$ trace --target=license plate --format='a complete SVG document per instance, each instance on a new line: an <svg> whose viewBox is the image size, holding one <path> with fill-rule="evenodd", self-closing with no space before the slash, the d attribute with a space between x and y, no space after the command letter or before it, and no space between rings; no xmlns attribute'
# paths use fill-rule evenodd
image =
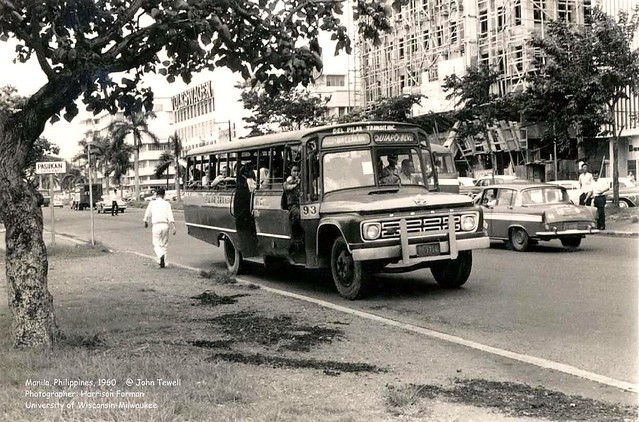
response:
<svg viewBox="0 0 639 422"><path fill-rule="evenodd" d="M417 257L435 256L440 254L440 243L429 243L427 244L420 244L416 246Z"/></svg>

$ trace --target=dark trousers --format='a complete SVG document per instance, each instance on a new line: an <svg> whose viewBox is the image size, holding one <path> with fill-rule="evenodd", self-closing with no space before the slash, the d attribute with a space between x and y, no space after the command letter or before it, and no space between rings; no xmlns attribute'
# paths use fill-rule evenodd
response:
<svg viewBox="0 0 639 422"><path fill-rule="evenodd" d="M579 198L579 205L584 205L591 206L592 204L592 197L588 198L587 202L586 199L587 195L586 193L582 193Z"/></svg>
<svg viewBox="0 0 639 422"><path fill-rule="evenodd" d="M112 201L112 207L111 214L114 215L118 215L119 209L118 202L116 201Z"/></svg>
<svg viewBox="0 0 639 422"><path fill-rule="evenodd" d="M605 209L606 199L605 195L599 195L594 198L594 205L597 209L597 215L596 220L597 228L601 230L605 230Z"/></svg>

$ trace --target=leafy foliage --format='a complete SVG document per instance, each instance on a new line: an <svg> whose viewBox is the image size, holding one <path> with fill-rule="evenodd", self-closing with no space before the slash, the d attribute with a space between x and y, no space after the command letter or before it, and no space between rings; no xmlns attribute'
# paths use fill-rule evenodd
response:
<svg viewBox="0 0 639 422"><path fill-rule="evenodd" d="M328 110L327 104L331 97L322 98L304 89L295 89L291 91L284 91L272 96L262 89L248 88L241 93L241 100L244 104L244 108L252 111L251 115L243 119L248 123L252 136L277 131L296 130L306 127L319 126L328 122L327 116Z"/></svg>
<svg viewBox="0 0 639 422"><path fill-rule="evenodd" d="M456 99L456 109L453 114L460 124L456 134L456 139L463 139L480 135L485 137L489 126L500 120L512 120L517 118L513 114L513 98L509 96L502 96L490 90L498 81L500 73L485 65L467 68L466 74L461 77L454 74L445 77L442 87L444 92L448 92L447 99Z"/></svg>
<svg viewBox="0 0 639 422"><path fill-rule="evenodd" d="M346 115L337 120L341 123L363 121L387 121L416 123L412 117L412 109L414 105L419 105L426 96L414 94L409 94L396 97L386 98L381 98L377 100L369 106L365 108L359 108L352 111Z"/></svg>
<svg viewBox="0 0 639 422"><path fill-rule="evenodd" d="M621 13L618 22L595 7L589 25L579 26L562 21L548 23L545 38L535 37L529 42L531 46L540 50L543 59L537 62L537 70L529 75L527 89L520 99L521 109L527 121L547 122L546 138L552 139L554 134L560 148L575 151L578 140L585 139L586 143L580 146L579 158L587 158L596 145L589 146L604 127L603 135L607 134L606 126L613 123L611 109L619 99L626 98L627 88L636 91L639 78L639 53L630 49L630 42L637 28L637 16L630 20L627 13Z"/></svg>
<svg viewBox="0 0 639 422"><path fill-rule="evenodd" d="M24 176L28 179L34 179L36 163L40 161L61 161L62 159L55 157L51 157L59 154L60 148L56 145L51 143L50 141L43 137L39 137L35 142L33 146L28 152L26 160L26 167L23 172Z"/></svg>

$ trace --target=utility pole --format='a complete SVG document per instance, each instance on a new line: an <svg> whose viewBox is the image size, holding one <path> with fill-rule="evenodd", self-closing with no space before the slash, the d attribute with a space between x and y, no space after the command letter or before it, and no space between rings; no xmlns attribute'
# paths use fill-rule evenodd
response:
<svg viewBox="0 0 639 422"><path fill-rule="evenodd" d="M90 212L91 241L92 246L96 245L95 244L94 233L94 225L93 202L93 195L91 171L91 150L90 148L91 144L91 140L87 140L87 148L88 168L89 190L89 198L90 202L89 206Z"/></svg>

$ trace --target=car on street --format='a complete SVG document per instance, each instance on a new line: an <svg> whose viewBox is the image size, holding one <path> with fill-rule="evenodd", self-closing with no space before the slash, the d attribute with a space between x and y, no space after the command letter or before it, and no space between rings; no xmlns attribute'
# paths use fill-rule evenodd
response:
<svg viewBox="0 0 639 422"><path fill-rule="evenodd" d="M54 197L53 206L56 207L63 208L65 202L62 198L58 197Z"/></svg>
<svg viewBox="0 0 639 422"><path fill-rule="evenodd" d="M460 183L460 188L463 187L470 187L474 186L476 179L475 179L471 177L458 177L459 185Z"/></svg>
<svg viewBox="0 0 639 422"><path fill-rule="evenodd" d="M474 180L474 184L472 186L464 185L460 185L460 194L464 194L470 196L473 198L485 187L490 185L497 184L509 183L518 181L523 180L511 175L494 175L494 180L492 175L484 176Z"/></svg>
<svg viewBox="0 0 639 422"><path fill-rule="evenodd" d="M635 207L639 206L639 188L628 178L620 178L619 199L619 207L622 208ZM578 204L579 202L580 191L579 182L575 180L558 180L548 182L548 183L561 186L566 188L570 198L573 203ZM608 181L610 189L606 194L607 205L613 202L612 182L610 178L601 178L600 180Z"/></svg>
<svg viewBox="0 0 639 422"><path fill-rule="evenodd" d="M491 240L500 240L505 242L516 251L526 251L530 245L540 241L559 239L563 246L577 248L586 235L597 233L594 208L576 205L571 202L567 191L564 187L545 183L507 183L485 187L474 201L483 208L488 234Z"/></svg>
<svg viewBox="0 0 639 422"><path fill-rule="evenodd" d="M96 208L98 213L111 213L112 207L112 202L109 196L102 196L101 200L96 203ZM127 202L122 199L118 199L118 209L120 213L124 212L127 206Z"/></svg>

